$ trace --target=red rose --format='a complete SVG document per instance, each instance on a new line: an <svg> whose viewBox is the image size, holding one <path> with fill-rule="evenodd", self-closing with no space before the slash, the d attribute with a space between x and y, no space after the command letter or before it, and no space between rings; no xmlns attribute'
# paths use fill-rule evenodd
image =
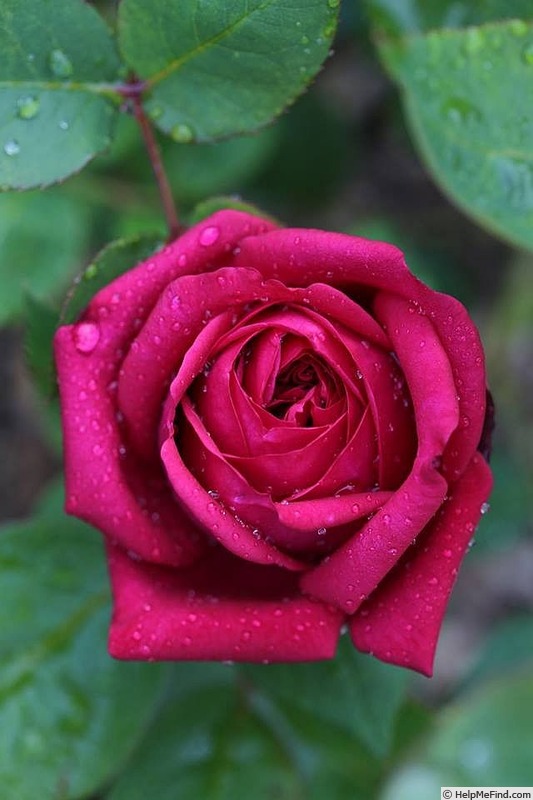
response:
<svg viewBox="0 0 533 800"><path fill-rule="evenodd" d="M401 251L390 245L317 230L276 229L270 222L235 211L219 212L99 292L76 325L59 328L55 342L64 427L68 511L95 525L105 534L114 598L109 650L124 659L208 659L300 661L333 657L341 627L347 624L355 646L382 659L430 674L437 636L452 585L491 486L490 470L478 450L486 411L483 353L476 329L460 302L423 286L406 268Z"/></svg>

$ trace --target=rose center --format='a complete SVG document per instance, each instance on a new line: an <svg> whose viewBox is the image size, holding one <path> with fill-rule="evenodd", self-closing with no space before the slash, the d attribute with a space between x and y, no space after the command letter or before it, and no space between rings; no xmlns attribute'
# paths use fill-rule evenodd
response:
<svg viewBox="0 0 533 800"><path fill-rule="evenodd" d="M303 427L310 427L318 424L316 413L317 409L323 409L329 406L333 400L338 398L338 390L336 383L327 366L312 354L306 354L298 358L281 370L277 376L272 397L265 407L272 414L278 418L294 422Z"/></svg>

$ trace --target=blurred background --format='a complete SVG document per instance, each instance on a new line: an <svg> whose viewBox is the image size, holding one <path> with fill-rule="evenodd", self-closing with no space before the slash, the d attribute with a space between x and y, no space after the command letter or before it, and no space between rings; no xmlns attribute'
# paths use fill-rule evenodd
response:
<svg viewBox="0 0 533 800"><path fill-rule="evenodd" d="M326 228L389 241L403 248L412 271L436 289L453 294L467 306L479 328L486 348L490 383L498 411L493 460L495 487L488 512L483 518L462 569L440 641L434 679L410 678L410 692L420 716L433 707L441 714L427 745L406 734L409 746L376 791L381 798L426 798L443 775L466 785L500 785L533 782L528 753L533 754L533 697L523 682L533 666L533 552L532 528L533 398L533 254L511 247L474 224L440 192L419 159L406 128L399 93L379 65L363 15L347 3L332 55L313 86L276 123L259 134L214 145L179 145L161 137L162 153L178 205L185 217L197 203L212 195L230 195L255 204L288 225ZM134 120L122 114L119 133L112 150L63 185L47 191L0 195L0 270L4 292L0 336L0 517L8 521L30 515L44 487L61 469L59 426L54 408L35 392L25 363L23 321L28 308L27 294L53 302L62 299L72 281L104 245L117 238L151 230L165 235L164 222L151 172Z"/></svg>

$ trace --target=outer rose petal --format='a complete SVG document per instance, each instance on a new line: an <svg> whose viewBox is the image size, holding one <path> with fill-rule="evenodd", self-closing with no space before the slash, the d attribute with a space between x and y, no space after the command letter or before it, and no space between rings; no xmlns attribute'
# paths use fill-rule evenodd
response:
<svg viewBox="0 0 533 800"><path fill-rule="evenodd" d="M116 369L108 354L113 351L112 337L107 338L103 331L94 352L87 356L76 349L76 328L72 326L59 328L55 340L55 350L63 411L62 420L63 426L66 493L66 510L94 525L110 537L146 560L181 565L192 561L202 549L198 540L199 529L175 504L172 494L165 484L160 465L156 464L147 473L146 466L137 462L125 449L117 419L113 392L110 388ZM146 483L149 474L151 483Z"/></svg>
<svg viewBox="0 0 533 800"><path fill-rule="evenodd" d="M63 419L67 511L86 520L145 559L173 564L187 563L198 554L198 529L175 503L172 495L161 482L159 488L152 485L149 498L142 494L143 504L130 484L143 485L146 475L145 467L129 457L125 462L121 456L126 444L116 418L116 382L125 350L169 281L187 272L196 272L210 268L210 261L228 252L242 237L272 229L271 223L240 212L224 211L212 216L206 226L197 226L151 258L115 280L96 294L83 315L82 326L63 326L57 332L54 343ZM199 243L202 232L208 226L218 228L218 237L208 250ZM93 330L94 349L78 348L80 330ZM158 465L152 465L152 473L158 477L161 471Z"/></svg>
<svg viewBox="0 0 533 800"><path fill-rule="evenodd" d="M454 487L451 495L420 539L354 616L350 624L351 635L356 647L365 652L370 652L381 660L415 669L431 677L437 640L450 592L456 579L458 569L481 513L481 505L488 498L492 485L491 473L482 457L477 454Z"/></svg>
<svg viewBox="0 0 533 800"><path fill-rule="evenodd" d="M309 661L330 658L334 655L343 618L340 612L300 596L294 575L281 569L250 564L233 557L220 548L214 548L211 554L193 567L183 570L170 569L131 560L120 548L109 546L108 555L114 598L114 609L109 646L112 655L120 659L275 661Z"/></svg>

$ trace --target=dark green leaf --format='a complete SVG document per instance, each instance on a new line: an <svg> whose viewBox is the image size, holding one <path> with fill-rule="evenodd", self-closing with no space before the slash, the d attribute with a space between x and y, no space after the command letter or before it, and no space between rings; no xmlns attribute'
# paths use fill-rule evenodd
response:
<svg viewBox="0 0 533 800"><path fill-rule="evenodd" d="M61 320L64 324L74 322L98 290L154 253L162 243L159 236L142 235L129 240L119 240L112 243L102 250L76 281L68 296L61 315Z"/></svg>
<svg viewBox="0 0 533 800"><path fill-rule="evenodd" d="M356 651L345 636L335 659L311 664L252 666L245 668L250 680L283 708L296 708L313 714L319 719L337 726L357 737L377 756L384 756L390 748L395 717L402 701L407 676L404 670L384 664Z"/></svg>
<svg viewBox="0 0 533 800"><path fill-rule="evenodd" d="M531 616L523 615L506 620L494 630L479 654L476 662L466 678L467 685L472 687L477 685L488 678L518 670L527 665L533 666L533 620Z"/></svg>
<svg viewBox="0 0 533 800"><path fill-rule="evenodd" d="M372 21L378 30L394 35L425 32L439 28L457 29L505 19L528 19L532 16L530 0L433 0L429 2L425 0L364 0L369 11Z"/></svg>
<svg viewBox="0 0 533 800"><path fill-rule="evenodd" d="M182 145L170 143L163 150L163 158L175 193L181 203L197 202L211 195L237 190L253 177L263 166L279 143L280 133L277 125L252 136L247 136L212 144L194 145Z"/></svg>
<svg viewBox="0 0 533 800"><path fill-rule="evenodd" d="M23 310L25 296L28 292L37 299L50 298L62 291L84 257L87 245L88 231L86 208L81 202L73 203L58 190L52 190L45 195L39 193L0 195L0 323L5 323Z"/></svg>
<svg viewBox="0 0 533 800"><path fill-rule="evenodd" d="M526 674L510 679L494 681L441 713L435 732L426 743L416 762L403 767L394 775L381 796L381 800L425 800L429 797L437 796L440 786L528 786L531 782L531 754L533 750L533 730L531 724L533 713L533 679L529 670Z"/></svg>
<svg viewBox="0 0 533 800"><path fill-rule="evenodd" d="M149 796L162 800L195 800L202 798L221 800L250 797L256 800L321 800L326 797L336 800L348 796L353 800L366 800L379 775L379 765L346 730L327 723L315 714L295 709L281 708L243 675L240 669L221 665L183 664L173 668L172 694L161 717L156 720L148 736L111 792L109 800L144 800Z"/></svg>
<svg viewBox="0 0 533 800"><path fill-rule="evenodd" d="M55 393L55 373L53 361L52 342L58 322L58 315L56 310L28 295L26 306L25 349L27 363L35 383L41 394L48 399Z"/></svg>
<svg viewBox="0 0 533 800"><path fill-rule="evenodd" d="M404 90L406 112L417 144L436 180L458 205L488 229L521 246L533 248L533 119L524 105L524 97L530 96L533 77L533 23L514 20L461 30L442 30L398 40L382 40L381 52L392 73Z"/></svg>
<svg viewBox="0 0 533 800"><path fill-rule="evenodd" d="M505 446L499 441L496 445L494 455L491 459L491 466L494 476L494 486L490 500L490 511L480 521L476 534L476 542L477 546L473 552L474 557L483 556L488 552L502 550L509 547L513 540L525 535L533 509L529 476L515 455L514 461Z"/></svg>
<svg viewBox="0 0 533 800"><path fill-rule="evenodd" d="M143 78L148 79L150 91L146 107L158 126L179 142L206 141L255 130L269 122L300 94L317 72L327 55L335 29L340 0L309 0L304 5L298 0L234 0L229 3L198 3L193 0L123 0L119 10L119 43L126 62Z"/></svg>
<svg viewBox="0 0 533 800"><path fill-rule="evenodd" d="M300 796L296 791L298 778L283 748L272 733L242 705L229 668L225 668L226 677L215 666L208 675L204 665L183 665L175 674L175 682L182 689L172 703L167 702L164 714L158 719L138 753L111 792L109 800L144 800L148 797L155 797L159 800L197 800L202 797L211 800L232 800L251 795L256 800L291 800Z"/></svg>
<svg viewBox="0 0 533 800"><path fill-rule="evenodd" d="M54 183L79 170L95 155L109 145L116 112L113 101L120 99L109 83L117 78L120 66L112 38L104 22L93 8L82 0L48 0L42 3L31 0L4 0L0 5L0 189L25 189Z"/></svg>
<svg viewBox="0 0 533 800"><path fill-rule="evenodd" d="M99 787L119 769L144 732L161 695L165 672L156 665L122 663L114 661L107 655L105 642L109 616L107 584L102 548L97 534L81 523L51 513L30 522L12 525L0 531L0 692L0 779L3 796L20 800L68 800L85 796Z"/></svg>

